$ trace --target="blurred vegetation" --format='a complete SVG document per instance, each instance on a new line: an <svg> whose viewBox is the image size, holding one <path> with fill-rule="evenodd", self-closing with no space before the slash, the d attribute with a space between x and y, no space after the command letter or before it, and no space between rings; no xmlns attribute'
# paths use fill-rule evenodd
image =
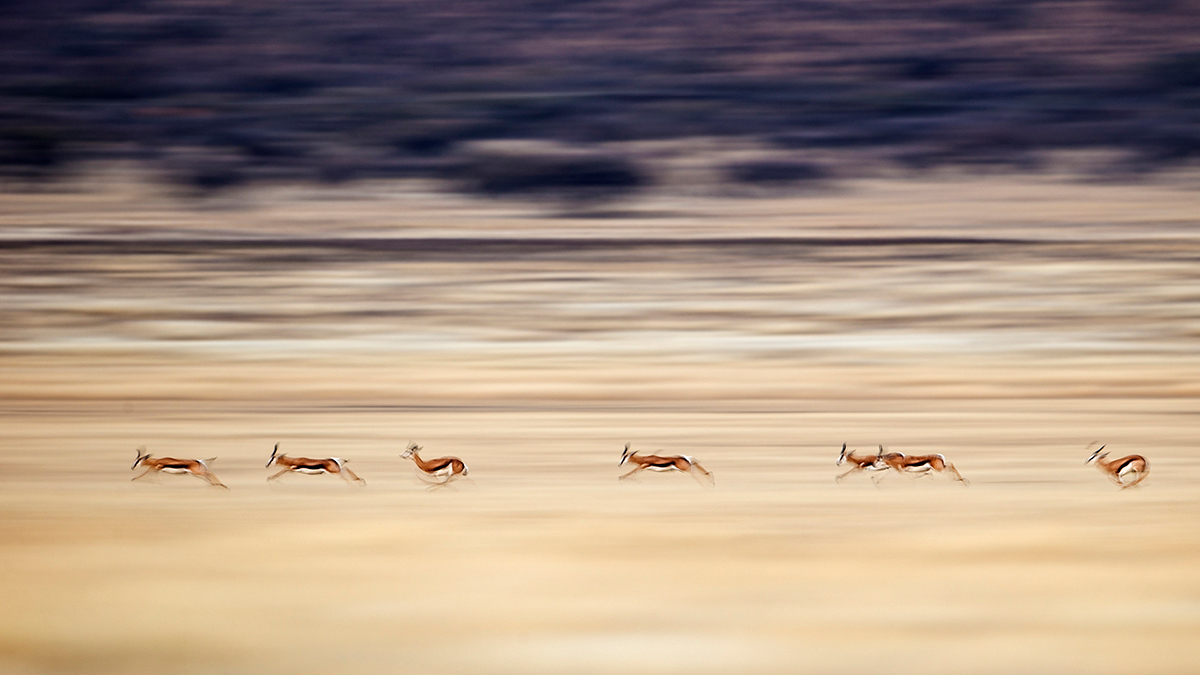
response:
<svg viewBox="0 0 1200 675"><path fill-rule="evenodd" d="M1187 0L932 0L908 3L889 0L702 0L647 2L638 0L116 0L10 0L0 4L0 175L42 181L85 159L133 159L201 192L264 181L338 182L378 177L425 177L483 195L563 194L574 200L621 195L655 182L644 142L733 139L765 149L763 158L723 163L719 175L738 184L800 185L885 164L919 170L943 166L1036 168L1047 150L1076 149L1116 150L1125 171L1151 171L1200 158L1200 4ZM493 142L525 142L562 151L498 153L479 148Z"/></svg>

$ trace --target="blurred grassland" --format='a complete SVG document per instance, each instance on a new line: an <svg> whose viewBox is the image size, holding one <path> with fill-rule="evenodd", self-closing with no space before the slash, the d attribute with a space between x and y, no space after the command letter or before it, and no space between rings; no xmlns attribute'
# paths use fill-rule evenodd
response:
<svg viewBox="0 0 1200 675"><path fill-rule="evenodd" d="M1097 184L1047 176L861 181L821 196L749 200L648 196L624 204L622 218L581 217L522 203L496 204L437 194L421 183L366 183L331 191L275 188L202 205L176 202L151 184L112 173L71 189L0 194L0 598L0 670L13 673L745 673L1193 673L1200 664L1200 505L1196 404L1200 379L1200 249L1191 176L1134 185ZM841 442L853 448L945 453L973 484L889 476L876 488L861 474L834 484ZM678 474L616 482L623 443L695 455L717 478L711 491ZM292 476L267 486L263 466L274 442L293 455L346 457L368 485L357 491L328 476ZM144 443L156 455L211 458L229 493L180 476L130 483L133 448ZM466 459L474 480L427 492L397 455L408 440ZM1083 461L1092 442L1150 457L1151 476L1142 488L1120 492Z"/></svg>

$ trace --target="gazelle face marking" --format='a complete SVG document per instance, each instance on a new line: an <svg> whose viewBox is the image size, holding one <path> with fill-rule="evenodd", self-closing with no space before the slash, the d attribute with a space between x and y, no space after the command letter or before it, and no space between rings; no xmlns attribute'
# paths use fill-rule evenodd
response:
<svg viewBox="0 0 1200 675"><path fill-rule="evenodd" d="M623 466L628 460L630 455L630 451L631 443L626 443L625 447L620 460L617 466Z"/></svg>
<svg viewBox="0 0 1200 675"><path fill-rule="evenodd" d="M146 451L146 446L140 446L135 450L137 457L130 470L136 469L142 463L150 458L150 454Z"/></svg>

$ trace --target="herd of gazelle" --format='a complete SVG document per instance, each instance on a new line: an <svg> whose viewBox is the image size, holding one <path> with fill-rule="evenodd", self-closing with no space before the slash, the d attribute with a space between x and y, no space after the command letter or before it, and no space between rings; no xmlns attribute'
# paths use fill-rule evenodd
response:
<svg viewBox="0 0 1200 675"><path fill-rule="evenodd" d="M283 468L276 473L268 476L267 481L271 482L288 473L296 473L312 475L327 474L340 476L349 484L365 485L365 481L346 466L348 460L336 457L315 459L304 457L291 457L279 453L280 444L276 443L265 467L269 468L273 465ZM152 458L142 445L136 450L137 458L131 469L146 467L145 471L131 480L138 480L153 472L176 474L190 474L205 480L212 485L228 489L211 471L208 466L216 457L202 460L168 458ZM423 447L410 443L400 457L413 460L421 478L433 487L446 486L452 479L468 476L469 470L465 463L457 457L445 457L428 460L422 459L418 453Z"/></svg>
<svg viewBox="0 0 1200 675"><path fill-rule="evenodd" d="M841 452L836 464L840 466L845 462L852 464L849 470L836 476L838 483L849 474L864 471L878 472L890 469L902 474L912 474L922 476L927 476L933 473L948 473L954 479L965 485L969 484L952 463L948 462L942 454L908 455L897 452L884 453L882 444L876 455L858 455L853 451L847 452L847 445L843 444ZM883 477L873 473L872 480L877 483Z"/></svg>
<svg viewBox="0 0 1200 675"><path fill-rule="evenodd" d="M965 485L969 484L953 464L940 454L908 455L897 452L885 452L881 444L876 454L859 454L843 444L836 465L849 464L850 469L836 476L837 483L852 473L869 472L876 484L888 470L903 474L921 476L943 473ZM627 443L617 466L632 465L632 470L619 476L622 480L644 471L666 472L675 471L689 474L699 482L714 484L713 475L689 455L643 455L631 450L631 444ZM268 483L290 472L313 475L324 474L338 475L351 484L365 485L364 481L346 466L347 460L335 457L319 459L287 456L278 452L280 443L276 443L266 466L280 466L281 470L267 478ZM131 479L138 480L151 473L190 474L207 481L212 486L228 489L212 472L207 464L217 458L201 459L152 458L142 445L135 451L138 457L131 468L145 467L145 471ZM410 442L400 457L413 461L419 477L434 488L448 485L454 479L468 476L468 467L460 458L451 456L425 460L419 454L423 447ZM1094 465L1121 489L1136 486L1148 476L1149 463L1143 456L1135 454L1112 460L1106 459L1109 453L1101 453L1107 445L1101 445L1084 463Z"/></svg>

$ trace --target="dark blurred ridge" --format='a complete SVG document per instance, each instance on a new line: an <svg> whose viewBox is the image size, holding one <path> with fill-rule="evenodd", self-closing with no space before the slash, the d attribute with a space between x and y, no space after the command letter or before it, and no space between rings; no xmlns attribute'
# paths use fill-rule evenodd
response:
<svg viewBox="0 0 1200 675"><path fill-rule="evenodd" d="M140 238L133 240L123 236L107 238L70 236L63 238L0 238L0 250L73 249L107 253L184 252L199 248L240 249L327 249L331 250L430 253L537 253L565 251L621 251L631 249L673 249L677 248L731 250L741 247L756 248L816 248L889 246L1029 245L1035 242L1018 238L957 236L833 237L698 237L676 238L648 237L535 237L404 237L400 238L352 237L225 238L221 237L190 238L186 237Z"/></svg>
<svg viewBox="0 0 1200 675"><path fill-rule="evenodd" d="M1117 150L1116 172L1137 173L1193 162L1200 154L1200 4L1186 0L825 1L647 2L628 0L472 0L455 2L362 0L63 0L51 3L13 0L0 4L0 175L30 179L52 178L82 160L135 159L201 192L265 181L336 182L383 177L432 177L455 189L492 195L553 195L585 200L627 194L657 180L645 142L717 137L752 141L764 154L716 167L724 182L760 187L796 187L886 164L918 170L945 165L1037 169L1046 151L1065 149Z"/></svg>

